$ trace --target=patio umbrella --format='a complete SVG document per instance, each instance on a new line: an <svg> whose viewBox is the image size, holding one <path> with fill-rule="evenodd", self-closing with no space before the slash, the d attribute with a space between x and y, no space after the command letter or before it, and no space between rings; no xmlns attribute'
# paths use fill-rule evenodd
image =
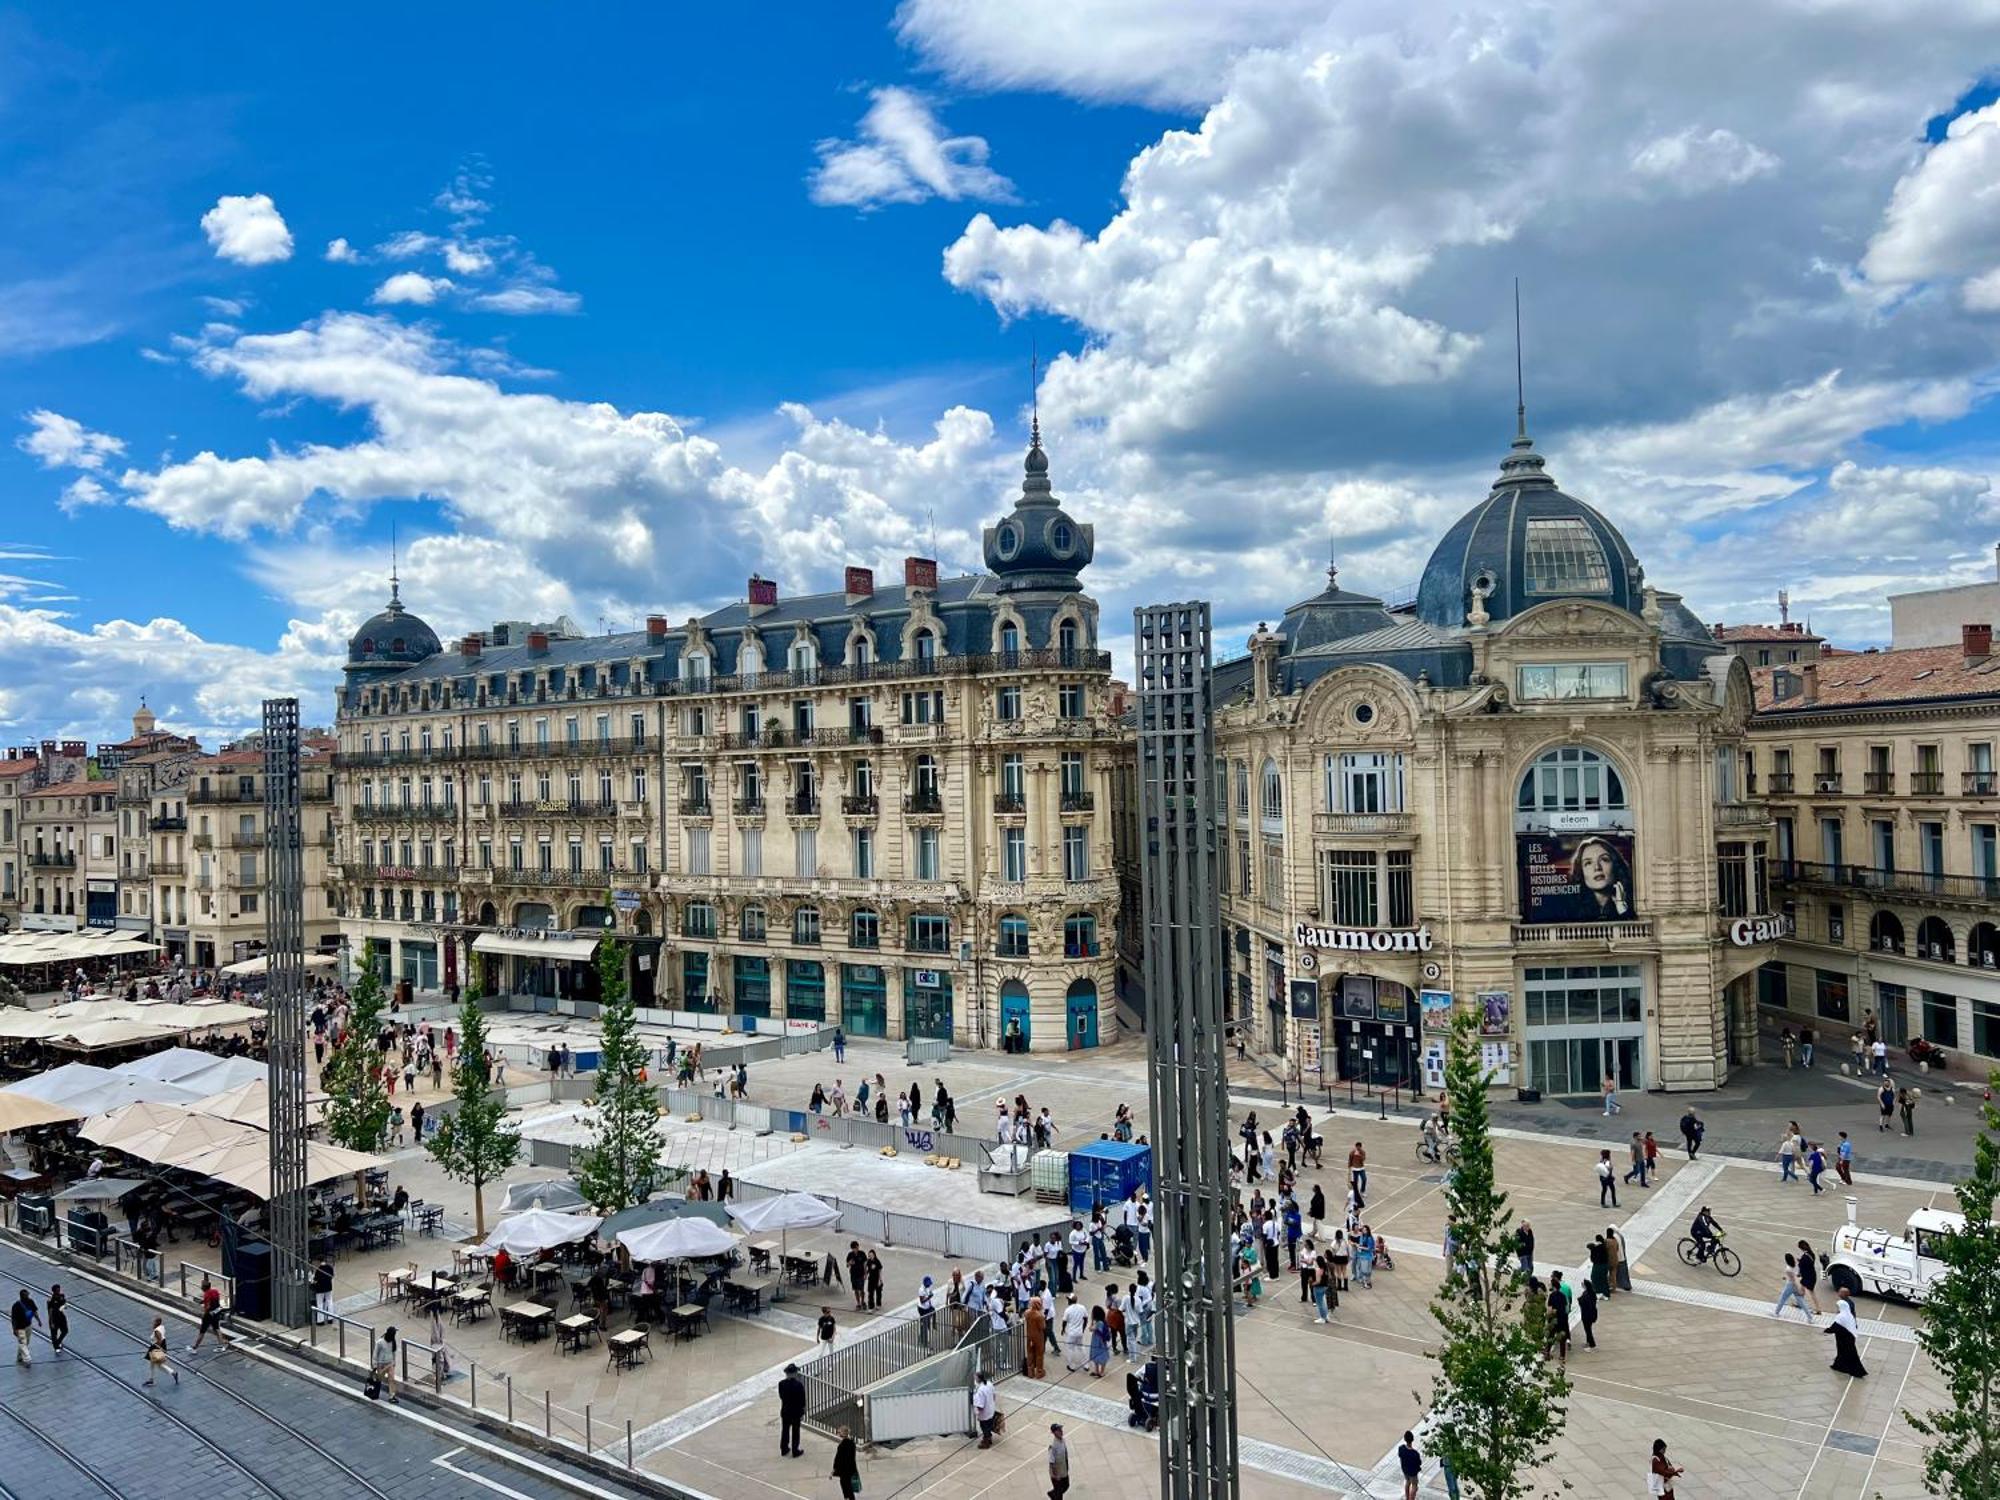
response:
<svg viewBox="0 0 2000 1500"><path fill-rule="evenodd" d="M262 1132L238 1126L241 1139L215 1147L188 1160L172 1163L183 1170L243 1189L259 1199L268 1200L271 1194L268 1137ZM311 1141L308 1145L306 1185L310 1186L390 1164L386 1158Z"/></svg>
<svg viewBox="0 0 2000 1500"><path fill-rule="evenodd" d="M560 1244L575 1242L586 1238L602 1224L601 1216L586 1214L566 1214L531 1208L499 1222L489 1234L483 1248L491 1250L505 1249L516 1256L533 1254Z"/></svg>
<svg viewBox="0 0 2000 1500"><path fill-rule="evenodd" d="M8 1090L0 1090L0 1134L36 1126L79 1119L79 1112L67 1104L45 1100Z"/></svg>
<svg viewBox="0 0 2000 1500"><path fill-rule="evenodd" d="M737 1237L702 1217L667 1219L620 1233L617 1237L636 1261L684 1260L732 1253L737 1247Z"/></svg>
<svg viewBox="0 0 2000 1500"><path fill-rule="evenodd" d="M827 1227L838 1223L840 1212L816 1197L805 1193L785 1193L776 1196L729 1207L728 1212L744 1230L751 1232L779 1231L780 1237L780 1266L788 1252L788 1233L793 1228L806 1229ZM782 1300L783 1278L781 1274L772 1300Z"/></svg>
<svg viewBox="0 0 2000 1500"><path fill-rule="evenodd" d="M79 1202L113 1202L148 1184L138 1179L109 1177L81 1181L55 1194L53 1201L58 1203Z"/></svg>
<svg viewBox="0 0 2000 1500"><path fill-rule="evenodd" d="M557 1212L589 1207L587 1200L573 1181L562 1179L549 1179L509 1184L500 1212L502 1216L537 1207Z"/></svg>
<svg viewBox="0 0 2000 1500"><path fill-rule="evenodd" d="M222 1061L213 1053L185 1047L173 1046L117 1066L109 1071L120 1076L148 1078L174 1084L187 1075L199 1072Z"/></svg>
<svg viewBox="0 0 2000 1500"><path fill-rule="evenodd" d="M684 1217L698 1217L720 1226L727 1226L730 1222L727 1206L710 1201L692 1200L671 1196L653 1199L620 1211L607 1218L601 1232L602 1236L614 1238L626 1231L671 1218Z"/></svg>
<svg viewBox="0 0 2000 1500"><path fill-rule="evenodd" d="M198 1113L264 1129L269 1127L269 1094L266 1079L260 1076L191 1103L188 1107ZM327 1095L309 1092L306 1103L306 1119L309 1126L317 1125L324 1120ZM265 1071L260 1064L257 1071L261 1074Z"/></svg>

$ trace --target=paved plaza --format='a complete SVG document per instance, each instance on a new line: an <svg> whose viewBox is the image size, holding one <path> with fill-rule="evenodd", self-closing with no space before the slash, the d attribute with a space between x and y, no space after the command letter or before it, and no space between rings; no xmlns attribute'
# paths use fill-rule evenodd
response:
<svg viewBox="0 0 2000 1500"><path fill-rule="evenodd" d="M1497 1167L1516 1216L1535 1228L1539 1269L1580 1276L1590 1236L1615 1225L1630 1245L1635 1288L1602 1304L1597 1349L1571 1348L1576 1391L1553 1471L1585 1495L1638 1493L1651 1439L1664 1436L1688 1472L1682 1495L1903 1496L1920 1494L1919 1446L1899 1411L1941 1400L1941 1386L1915 1346L1911 1308L1862 1299L1864 1382L1830 1373L1831 1339L1795 1311L1772 1318L1784 1253L1802 1238L1824 1250L1847 1208L1836 1180L1817 1198L1803 1182L1781 1185L1775 1164L1708 1150L1694 1163L1663 1138L1662 1173L1647 1189L1621 1184L1617 1208L1600 1208L1590 1138L1498 1126ZM1441 1276L1442 1176L1416 1156L1415 1114L1384 1120L1369 1102L1325 1111L1326 1169L1302 1173L1302 1199L1320 1182L1333 1203L1344 1194L1346 1149L1359 1140L1370 1158L1366 1219L1390 1245L1397 1267L1344 1296L1330 1326L1316 1326L1284 1277L1255 1310L1239 1311L1237 1396L1246 1496L1398 1494L1391 1455L1402 1430L1417 1421L1430 1385L1428 1302ZM503 1411L510 1381L516 1412L622 1462L628 1421L640 1469L719 1500L828 1496L831 1442L809 1437L805 1459L778 1457L776 1383L785 1363L809 1357L818 1307L832 1308L843 1345L912 1315L919 1280L974 1268L921 1249L867 1243L885 1262L886 1295L880 1311L857 1311L847 1288L801 1291L756 1318L718 1315L695 1343L655 1343L652 1362L613 1374L601 1349L561 1355L550 1342L506 1342L492 1319L447 1330L455 1373L441 1394L448 1405L468 1402L475 1366L482 1411ZM1066 1424L1081 1495L1153 1494L1156 1440L1125 1427L1124 1361L1101 1380L1053 1361L1044 1383L1010 1377L999 1388L1011 1431L992 1451L959 1439L918 1441L864 1455L865 1493L1024 1497L1047 1489L1040 1458L1050 1420ZM752 1101L799 1109L814 1085L884 1073L891 1088L942 1081L958 1101L962 1133L990 1128L994 1100L1022 1094L1054 1111L1065 1145L1097 1137L1123 1102L1145 1123L1144 1052L1136 1042L1071 1056L961 1056L913 1070L887 1044L856 1042L842 1066L827 1052L751 1066ZM935 1213L982 1213L973 1176L701 1122L668 1120L668 1160L782 1185L865 1196L873 1179L911 1177ZM1865 1093L1832 1084L1802 1124L1815 1137L1847 1127L1859 1143L1855 1197L1862 1222L1899 1226L1915 1208L1950 1202L1941 1183L1877 1171L1869 1160L1877 1141L1903 1159L1910 1143L1876 1135ZM407 1244L341 1260L337 1299L343 1315L376 1327L403 1311L381 1297L377 1273L405 1264L449 1266L452 1243L413 1237ZM1738 1279L1680 1263L1672 1248L1701 1203L1712 1207L1745 1265ZM392 1180L448 1207L447 1236L470 1237L469 1200L420 1151L397 1150ZM1237 1120L1250 1108L1274 1125L1286 1106L1261 1095L1272 1081L1250 1064L1236 1064ZM579 1106L548 1103L525 1111L537 1133L566 1120L581 1139ZM831 1231L792 1235L793 1253L844 1253L850 1235ZM1628 1121L1569 1111L1558 1117L1621 1139ZM561 1175L554 1169L520 1166L509 1181ZM1681 1099L1654 1100L1645 1109L1679 1111ZM1444 1493L1433 1471L1424 1493Z"/></svg>

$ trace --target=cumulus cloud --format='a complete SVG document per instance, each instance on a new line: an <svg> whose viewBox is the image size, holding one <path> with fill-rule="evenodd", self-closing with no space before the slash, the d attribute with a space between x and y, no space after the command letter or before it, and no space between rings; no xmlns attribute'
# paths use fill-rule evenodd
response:
<svg viewBox="0 0 2000 1500"><path fill-rule="evenodd" d="M202 217L201 226L217 257L250 267L289 260L293 249L293 236L268 193L243 196L225 195Z"/></svg>
<svg viewBox="0 0 2000 1500"><path fill-rule="evenodd" d="M1907 555L1920 555L1942 536L1962 535L1974 527L1991 528L2000 512L1989 475L1946 467L1903 465L1868 467L1842 459L1827 478L1828 503L1798 518L1797 532L1813 531L1815 546L1864 548L1878 556L1886 549L1904 549Z"/></svg>
<svg viewBox="0 0 2000 1500"><path fill-rule="evenodd" d="M447 268L457 275L471 276L484 274L493 268L492 256L477 245L451 241L444 246L443 255Z"/></svg>
<svg viewBox="0 0 2000 1500"><path fill-rule="evenodd" d="M81 509L114 503L116 497L95 478L87 474L78 477L65 487L58 501L59 508L66 514L72 515Z"/></svg>
<svg viewBox="0 0 2000 1500"><path fill-rule="evenodd" d="M822 205L869 208L890 203L916 203L932 199L1012 202L1013 184L988 166L989 144L979 135L949 136L925 99L908 89L889 86L871 91L871 104L860 123L858 140L825 139L816 146L821 162L808 178L811 200Z"/></svg>
<svg viewBox="0 0 2000 1500"><path fill-rule="evenodd" d="M324 259L329 262L341 264L354 264L361 260L360 254L345 237L337 237L328 243L324 252Z"/></svg>
<svg viewBox="0 0 2000 1500"><path fill-rule="evenodd" d="M447 277L432 278L417 272L402 272L387 278L376 289L371 298L374 303L385 305L409 305L428 306L436 302L441 295L451 290L453 284Z"/></svg>
<svg viewBox="0 0 2000 1500"><path fill-rule="evenodd" d="M1633 154L1632 169L1643 177L1657 179L1673 191L1689 195L1742 184L1756 177L1778 170L1779 158L1726 129L1718 128L1703 132L1693 127L1649 141Z"/></svg>
<svg viewBox="0 0 2000 1500"><path fill-rule="evenodd" d="M66 467L94 471L103 469L107 460L123 452L125 446L122 440L89 429L74 419L46 409L39 409L27 414L29 431L17 439L17 447L39 461L43 468Z"/></svg>
<svg viewBox="0 0 2000 1500"><path fill-rule="evenodd" d="M1942 140L1930 147L1896 185L1881 226L1868 246L1861 267L1873 281L1891 285L1969 278L1963 290L1967 307L1980 311L1994 310L2000 293L2000 101L1952 119Z"/></svg>

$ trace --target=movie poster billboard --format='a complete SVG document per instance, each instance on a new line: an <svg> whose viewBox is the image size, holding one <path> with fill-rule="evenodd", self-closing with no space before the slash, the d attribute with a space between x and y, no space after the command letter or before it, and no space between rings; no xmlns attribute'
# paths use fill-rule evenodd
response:
<svg viewBox="0 0 2000 1500"><path fill-rule="evenodd" d="M1317 981L1293 979L1290 983L1290 1012L1293 1019L1304 1021L1317 1021L1319 1017L1319 986Z"/></svg>
<svg viewBox="0 0 2000 1500"><path fill-rule="evenodd" d="M1588 923L1632 920L1638 913L1634 872L1634 840L1630 833L1593 831L1572 833L1542 832L1517 835L1517 856L1522 922L1527 923Z"/></svg>
<svg viewBox="0 0 2000 1500"><path fill-rule="evenodd" d="M1449 991L1425 990L1420 992L1423 1031L1428 1034L1447 1034L1451 1030L1453 997Z"/></svg>
<svg viewBox="0 0 2000 1500"><path fill-rule="evenodd" d="M1480 1031L1483 1037L1508 1036L1511 1028L1511 1002L1510 991L1484 991L1477 994L1475 998L1480 1018Z"/></svg>

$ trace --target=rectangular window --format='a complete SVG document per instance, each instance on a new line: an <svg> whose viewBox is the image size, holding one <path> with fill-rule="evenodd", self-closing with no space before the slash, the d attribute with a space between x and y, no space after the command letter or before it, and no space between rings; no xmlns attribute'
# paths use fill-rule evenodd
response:
<svg viewBox="0 0 2000 1500"><path fill-rule="evenodd" d="M914 878L921 881L935 881L941 878L939 855L939 830L935 828L919 828L912 833Z"/></svg>
<svg viewBox="0 0 2000 1500"><path fill-rule="evenodd" d="M1064 720L1081 720L1085 715L1085 695L1083 686L1079 684L1061 684L1058 688L1058 717Z"/></svg>
<svg viewBox="0 0 2000 1500"><path fill-rule="evenodd" d="M1024 756L1018 752L1003 755L1000 766L1000 796L1010 805L1004 810L1019 811L1024 810L1025 798L1025 767Z"/></svg>
<svg viewBox="0 0 2000 1500"><path fill-rule="evenodd" d="M1239 890L1246 896L1252 895L1252 881L1250 843L1247 837L1241 837L1236 841L1237 849L1237 869Z"/></svg>
<svg viewBox="0 0 2000 1500"><path fill-rule="evenodd" d="M1844 945L1846 940L1846 916L1844 904L1836 903L1828 903L1825 914L1828 940L1831 944Z"/></svg>
<svg viewBox="0 0 2000 1500"><path fill-rule="evenodd" d="M1517 698L1525 702L1622 699L1627 697L1627 664L1621 663L1551 663L1522 665L1517 670Z"/></svg>
<svg viewBox="0 0 2000 1500"><path fill-rule="evenodd" d="M584 869L584 846L581 838L571 838L567 844L568 871L573 874L580 874Z"/></svg>
<svg viewBox="0 0 2000 1500"><path fill-rule="evenodd" d="M1833 971L1815 970L1815 996L1816 1014L1823 1019L1844 1023L1851 1021L1848 977Z"/></svg>
<svg viewBox="0 0 2000 1500"><path fill-rule="evenodd" d="M1821 854L1823 863L1830 867L1836 867L1844 864L1844 834L1842 820L1836 817L1820 818Z"/></svg>
<svg viewBox="0 0 2000 1500"><path fill-rule="evenodd" d="M868 910L858 910L853 913L850 920L850 946L862 949L874 949L880 946L880 921L878 913Z"/></svg>
<svg viewBox="0 0 2000 1500"><path fill-rule="evenodd" d="M630 863L629 868L631 873L642 875L649 871L649 853L647 844L642 840L634 840L630 845Z"/></svg>
<svg viewBox="0 0 2000 1500"><path fill-rule="evenodd" d="M1718 845L1717 860L1718 900L1721 915L1732 918L1752 915L1749 846L1740 842L1729 842Z"/></svg>
<svg viewBox="0 0 2000 1500"><path fill-rule="evenodd" d="M2000 842L1996 842L1996 824L1972 824L1969 828L1971 855L1971 873L1984 880L1991 881L2000 876Z"/></svg>
<svg viewBox="0 0 2000 1500"><path fill-rule="evenodd" d="M647 803L649 796L649 784L647 772L643 769L635 768L631 775L632 798L635 803L642 804Z"/></svg>
<svg viewBox="0 0 2000 1500"><path fill-rule="evenodd" d="M1971 1002L1971 1048L1975 1053L1991 1058L2000 1058L2000 1003L1976 999Z"/></svg>
<svg viewBox="0 0 2000 1500"><path fill-rule="evenodd" d="M1026 842L1024 829L1011 827L1003 830L1002 841L1001 880L1010 883L1024 882L1027 876Z"/></svg>
<svg viewBox="0 0 2000 1500"><path fill-rule="evenodd" d="M689 937L711 939L715 936L716 924L714 907L705 903L692 903L684 909L684 934Z"/></svg>
<svg viewBox="0 0 2000 1500"><path fill-rule="evenodd" d="M613 842L608 838L600 838L598 846L599 858L598 868L602 871L609 872L614 871L616 867Z"/></svg>
<svg viewBox="0 0 2000 1500"><path fill-rule="evenodd" d="M689 874L706 876L712 873L710 829L705 828L691 828L686 831L688 840Z"/></svg>
<svg viewBox="0 0 2000 1500"><path fill-rule="evenodd" d="M762 850L762 828L743 827L736 830L740 856L741 874L747 877L760 877L763 873Z"/></svg>
<svg viewBox="0 0 2000 1500"><path fill-rule="evenodd" d="M942 724L944 720L944 695L942 690L905 692L901 696L901 722L906 725Z"/></svg>
<svg viewBox="0 0 2000 1500"><path fill-rule="evenodd" d="M1019 685L1009 685L1001 688L996 693L995 707L996 719L1005 722L1018 722L1022 717L1022 692Z"/></svg>
<svg viewBox="0 0 2000 1500"><path fill-rule="evenodd" d="M1263 905L1275 910L1282 908L1284 895L1284 872L1283 845L1281 841L1267 838L1261 842L1261 884Z"/></svg>
<svg viewBox="0 0 2000 1500"><path fill-rule="evenodd" d="M746 906L741 911L739 919L739 936L743 941L760 942L767 938L767 914L762 906Z"/></svg>
<svg viewBox="0 0 2000 1500"><path fill-rule="evenodd" d="M1384 855L1387 891L1388 925L1397 928L1407 928L1416 926L1414 909L1413 864L1411 850L1388 850Z"/></svg>
<svg viewBox="0 0 2000 1500"><path fill-rule="evenodd" d="M1325 763L1327 805L1330 812L1342 814L1368 814L1400 812L1404 804L1403 758L1400 754L1378 753L1327 755Z"/></svg>
<svg viewBox="0 0 2000 1500"><path fill-rule="evenodd" d="M817 829L809 827L794 829L795 851L795 871L800 880L814 879L818 871L817 846Z"/></svg>
<svg viewBox="0 0 2000 1500"><path fill-rule="evenodd" d="M1945 830L1943 822L1926 821L1919 823L1919 842L1923 874L1929 877L1941 877L1944 873Z"/></svg>
<svg viewBox="0 0 2000 1500"><path fill-rule="evenodd" d="M856 828L851 831L853 877L860 879L869 879L875 877L874 831L867 828Z"/></svg>
<svg viewBox="0 0 2000 1500"><path fill-rule="evenodd" d="M949 951L949 917L939 914L912 914L908 921L908 945L913 951L928 953L944 953Z"/></svg>
<svg viewBox="0 0 2000 1500"><path fill-rule="evenodd" d="M1063 831L1064 872L1066 881L1077 882L1089 879L1090 869L1087 825L1065 825Z"/></svg>
<svg viewBox="0 0 2000 1500"><path fill-rule="evenodd" d="M1354 850L1329 850L1322 853L1322 909L1335 927L1373 928L1379 925L1380 909L1377 880L1377 855L1374 851Z"/></svg>

